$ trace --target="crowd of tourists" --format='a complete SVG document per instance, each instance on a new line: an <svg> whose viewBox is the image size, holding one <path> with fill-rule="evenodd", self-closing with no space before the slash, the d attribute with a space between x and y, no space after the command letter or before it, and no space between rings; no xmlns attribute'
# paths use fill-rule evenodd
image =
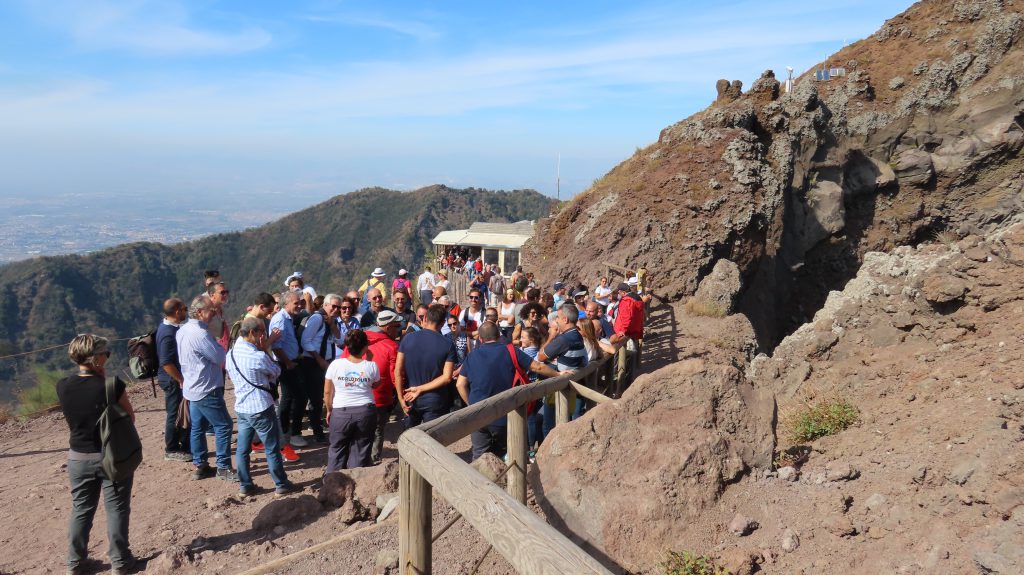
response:
<svg viewBox="0 0 1024 575"><path fill-rule="evenodd" d="M591 286L557 281L545 290L520 267L507 277L496 267L452 251L435 274L430 266L412 279L404 268L389 280L383 269L377 268L355 289L318 295L300 271L287 276L281 292L260 292L249 300L243 317L228 318L224 311L232 296L227 283L215 269L205 272L203 292L189 300L166 299L155 338L159 383L165 398L164 459L190 463L195 481L213 477L237 483L245 497L259 493L251 472L251 453L262 450L275 494L284 495L301 490L287 478L286 462L299 460L302 450L327 446L326 472L380 464L389 422L413 427L493 396L515 385L577 371L608 354L615 355L615 378L602 392L616 397L629 385L642 341L646 301L642 271L613 287L604 276ZM132 420L135 416L122 381L107 377L104 367L111 354L106 338L84 333L70 343L69 354L78 371L57 383L58 396L70 429L69 473L73 502L69 533L68 573L80 573L86 559L89 533L101 490L105 499L111 558L115 573L130 572L134 561L127 543L132 477L115 481L105 473L98 421L109 402L116 402ZM486 453L506 455L506 423L503 417L471 435L473 460ZM528 418L530 458L555 424L553 398L547 398ZM458 263L468 285L462 302L450 296L448 273ZM234 419L225 400L225 381L233 385ZM576 418L589 406L581 397L570 408ZM213 437L213 454L209 453L208 436Z"/></svg>

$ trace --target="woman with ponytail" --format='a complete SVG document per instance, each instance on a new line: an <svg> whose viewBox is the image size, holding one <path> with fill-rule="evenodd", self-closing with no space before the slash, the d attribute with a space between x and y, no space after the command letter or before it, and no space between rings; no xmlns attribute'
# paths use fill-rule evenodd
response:
<svg viewBox="0 0 1024 575"><path fill-rule="evenodd" d="M380 376L378 366L367 357L368 338L362 329L354 329L347 332L344 343L347 352L346 356L334 360L328 368L325 377L325 395L324 400L330 432L330 443L326 472L371 466L371 448L374 436L377 415L374 400L373 389L380 385Z"/></svg>

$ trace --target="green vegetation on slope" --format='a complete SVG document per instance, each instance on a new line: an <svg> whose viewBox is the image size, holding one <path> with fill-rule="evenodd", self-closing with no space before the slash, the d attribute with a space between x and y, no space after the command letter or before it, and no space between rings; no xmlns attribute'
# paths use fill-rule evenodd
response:
<svg viewBox="0 0 1024 575"><path fill-rule="evenodd" d="M126 244L91 254L36 258L0 267L0 352L13 353L66 343L77 333L94 332L109 337L127 337L148 331L158 325L163 300L174 295L188 301L200 292L203 269L219 269L233 297L227 311L229 317L239 314L258 292L282 290L284 277L300 269L318 291L354 288L374 267L381 266L392 276L401 266L416 272L432 254L431 240L440 230L465 228L475 221L513 221L538 219L548 215L554 201L532 190L497 192L471 188L459 190L434 185L411 193L376 188L347 193L255 229L210 236L199 240L170 246L153 243ZM63 349L22 360L0 362L0 390L16 381L18 388L30 387L34 364L62 370L71 368ZM113 368L124 366L125 343L114 343Z"/></svg>

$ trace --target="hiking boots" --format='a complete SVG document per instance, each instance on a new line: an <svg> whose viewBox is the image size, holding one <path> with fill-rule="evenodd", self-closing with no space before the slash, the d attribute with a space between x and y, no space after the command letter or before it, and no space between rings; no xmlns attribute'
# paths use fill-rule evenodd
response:
<svg viewBox="0 0 1024 575"><path fill-rule="evenodd" d="M204 462L203 464L196 466L192 475L192 480L199 480L212 477L216 475L216 470Z"/></svg>
<svg viewBox="0 0 1024 575"><path fill-rule="evenodd" d="M166 460L173 461L192 462L192 457L191 453L184 452L180 451L170 451L165 452L164 459Z"/></svg>
<svg viewBox="0 0 1024 575"><path fill-rule="evenodd" d="M240 481L237 473L233 469L229 468L218 468L216 471L216 477L221 480L226 481L232 481L236 482Z"/></svg>
<svg viewBox="0 0 1024 575"><path fill-rule="evenodd" d="M298 486L293 483L289 482L282 486L275 488L275 496L284 496L290 494L297 493L303 490Z"/></svg>

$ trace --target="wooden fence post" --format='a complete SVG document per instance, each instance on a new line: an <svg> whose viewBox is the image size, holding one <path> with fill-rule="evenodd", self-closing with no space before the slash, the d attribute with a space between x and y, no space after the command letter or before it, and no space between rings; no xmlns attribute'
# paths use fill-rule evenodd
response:
<svg viewBox="0 0 1024 575"><path fill-rule="evenodd" d="M528 462L528 447L527 410L526 406L521 406L507 414L507 448L510 468L507 474L507 492L521 504L526 504L527 488L526 470Z"/></svg>
<svg viewBox="0 0 1024 575"><path fill-rule="evenodd" d="M399 474L399 495L400 499L399 512L399 547L400 563L399 572L403 575L427 575L431 573L432 547L432 489L430 484L415 470L404 459L400 459Z"/></svg>
<svg viewBox="0 0 1024 575"><path fill-rule="evenodd" d="M571 397L571 386L567 386L563 389L558 391L555 396L556 410L556 425L568 423L570 419L570 408L569 404Z"/></svg>

